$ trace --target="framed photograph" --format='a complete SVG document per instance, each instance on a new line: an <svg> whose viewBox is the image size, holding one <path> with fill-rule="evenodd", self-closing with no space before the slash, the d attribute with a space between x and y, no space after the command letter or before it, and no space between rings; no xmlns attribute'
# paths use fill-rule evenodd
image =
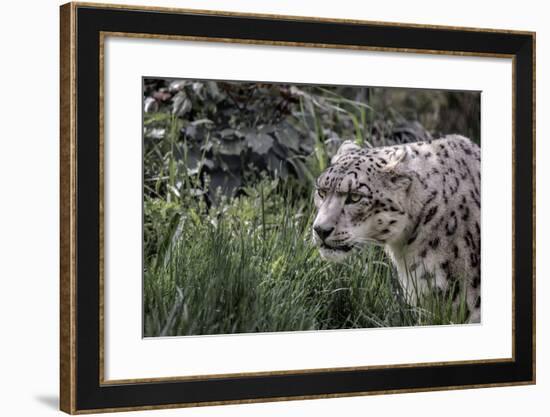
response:
<svg viewBox="0 0 550 417"><path fill-rule="evenodd" d="M535 380L535 33L528 32L145 7L71 3L61 6L61 388L61 410L71 414L533 384Z"/></svg>

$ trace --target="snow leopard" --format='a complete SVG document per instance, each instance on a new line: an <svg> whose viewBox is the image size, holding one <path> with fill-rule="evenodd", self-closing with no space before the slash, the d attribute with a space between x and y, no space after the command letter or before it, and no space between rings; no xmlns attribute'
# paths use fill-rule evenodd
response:
<svg viewBox="0 0 550 417"><path fill-rule="evenodd" d="M442 138L375 148L362 148L350 141L345 141L333 157L330 166L316 179L315 204L317 211L313 226L313 239L323 258L332 261L343 261L347 256L369 244L382 245L393 263L405 295L414 300L413 292L425 293L436 290L452 297L453 303L457 305L459 293L466 298L468 321L473 324L481 321L480 226L480 159L481 152L479 146L467 138L459 135L449 135Z"/></svg>

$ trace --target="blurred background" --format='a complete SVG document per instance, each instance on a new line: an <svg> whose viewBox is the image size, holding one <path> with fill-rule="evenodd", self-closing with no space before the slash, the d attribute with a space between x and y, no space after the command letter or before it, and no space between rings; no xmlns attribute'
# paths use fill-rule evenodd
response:
<svg viewBox="0 0 550 417"><path fill-rule="evenodd" d="M480 144L480 92L469 92L368 87L319 86L186 80L144 79L144 159L145 193L152 195L160 193L164 196L179 190L185 176L207 174L210 179L209 197L220 186L227 196L237 191L252 177L263 171L284 180L291 176L302 182L309 181L325 168L329 158L343 140L352 139L364 146L377 146L439 137L451 133L459 133Z"/></svg>

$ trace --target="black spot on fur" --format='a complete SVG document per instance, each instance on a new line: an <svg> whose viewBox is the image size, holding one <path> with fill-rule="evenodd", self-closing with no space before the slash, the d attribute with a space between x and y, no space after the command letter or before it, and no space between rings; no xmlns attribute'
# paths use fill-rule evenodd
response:
<svg viewBox="0 0 550 417"><path fill-rule="evenodd" d="M433 206L433 207L429 209L428 213L427 213L423 223L425 225L431 221L436 214L438 210L438 208L437 206Z"/></svg>
<svg viewBox="0 0 550 417"><path fill-rule="evenodd" d="M481 302L481 296L478 296L475 303L475 308L480 308Z"/></svg>
<svg viewBox="0 0 550 417"><path fill-rule="evenodd" d="M472 268L476 268L479 264L479 258L478 254L472 252L470 255L470 261Z"/></svg>
<svg viewBox="0 0 550 417"><path fill-rule="evenodd" d="M453 248L453 254L455 259L457 259L459 254L459 250L457 245L454 245Z"/></svg>
<svg viewBox="0 0 550 417"><path fill-rule="evenodd" d="M453 210L450 215L450 217L446 225L446 235L449 236L453 235L456 231L458 223L456 217L455 213Z"/></svg>
<svg viewBox="0 0 550 417"><path fill-rule="evenodd" d="M472 234L468 229L465 234L465 240L468 246L475 249L477 246L473 238L473 236Z"/></svg>
<svg viewBox="0 0 550 417"><path fill-rule="evenodd" d="M448 297L452 297L451 298L454 303L458 297L460 293L460 287L459 282L455 279L450 279L450 282L448 288L446 292Z"/></svg>
<svg viewBox="0 0 550 417"><path fill-rule="evenodd" d="M479 209L480 207L480 202L473 190L470 190L470 194L473 200L476 204Z"/></svg>
<svg viewBox="0 0 550 417"><path fill-rule="evenodd" d="M423 204L426 206L434 200L438 193L435 189L431 194L427 201Z"/></svg>
<svg viewBox="0 0 550 417"><path fill-rule="evenodd" d="M416 223L407 242L407 245L409 245L415 241L418 235L418 228L420 224L420 218Z"/></svg>
<svg viewBox="0 0 550 417"><path fill-rule="evenodd" d="M477 246L475 242L474 243L474 238L472 234L473 233L468 230L466 232L465 239L469 241L468 246L475 249Z"/></svg>
<svg viewBox="0 0 550 417"><path fill-rule="evenodd" d="M470 212L469 208L466 206L464 211L461 217L461 219L465 221L468 220Z"/></svg>
<svg viewBox="0 0 550 417"><path fill-rule="evenodd" d="M439 237L437 237L435 238L429 242L429 244L432 249L436 249L439 245Z"/></svg>

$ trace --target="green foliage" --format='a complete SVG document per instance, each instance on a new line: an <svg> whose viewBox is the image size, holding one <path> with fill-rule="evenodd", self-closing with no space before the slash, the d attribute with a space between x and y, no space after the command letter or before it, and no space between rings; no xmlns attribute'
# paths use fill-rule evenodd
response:
<svg viewBox="0 0 550 417"><path fill-rule="evenodd" d="M418 301L418 307L412 307L399 297L392 276L392 269L380 248L370 247L342 264L327 263L320 258L317 250L311 243L311 228L314 212L311 202L302 200L289 205L292 198L281 189L278 182L265 178L255 187L248 187L240 197L220 198L221 204L210 210L198 203L181 210L179 215L174 213L172 203L149 202L146 206L146 224L151 228L163 222L161 239L164 250L149 255L144 277L145 336L211 334L403 326L448 323L466 320L454 315L449 296L435 295Z"/></svg>
<svg viewBox="0 0 550 417"><path fill-rule="evenodd" d="M145 132L145 177L156 185L145 190L151 193L174 193L181 190L187 176L207 174L210 182L210 199L219 187L224 195L231 196L244 185L246 176L257 175L264 170L274 177L288 178L289 174L300 181L312 182L314 173L308 167L308 158L312 152L314 139L310 134L309 129L301 123L300 116L295 110L299 102L298 93L288 86L268 84L186 81L172 81L165 93L171 96L170 107L146 108L144 120Z"/></svg>

